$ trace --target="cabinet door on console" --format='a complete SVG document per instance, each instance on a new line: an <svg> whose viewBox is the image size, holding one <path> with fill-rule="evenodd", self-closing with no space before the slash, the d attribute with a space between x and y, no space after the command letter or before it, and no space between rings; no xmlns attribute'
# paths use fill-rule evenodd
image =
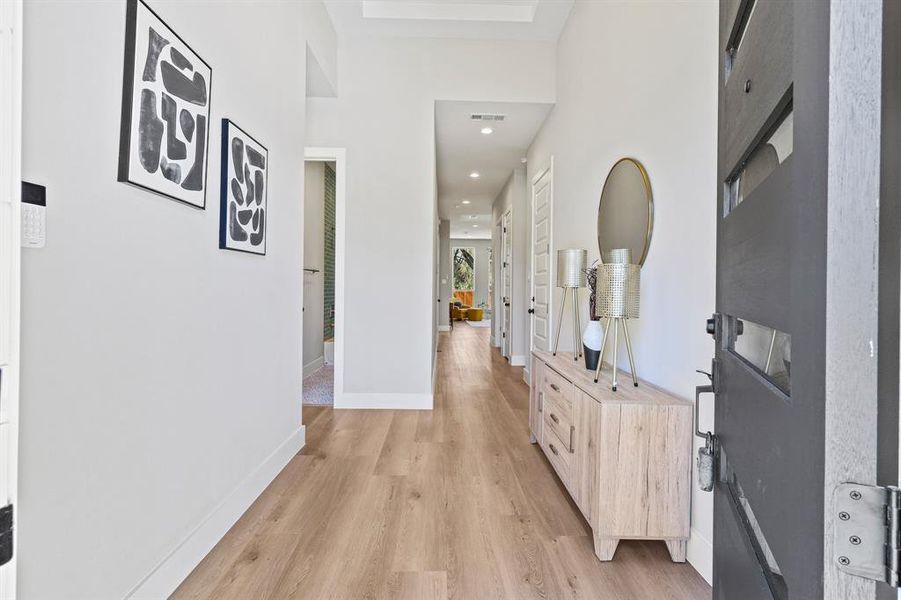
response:
<svg viewBox="0 0 901 600"><path fill-rule="evenodd" d="M655 406L648 404L607 402L601 408L598 447L599 452L596 485L599 520L594 529L596 536L612 538L649 538L686 540L689 535L692 412L690 405Z"/></svg>
<svg viewBox="0 0 901 600"><path fill-rule="evenodd" d="M531 442L540 444L541 440L543 416L543 395L544 375L545 363L533 357L532 359L530 397L529 420L531 438Z"/></svg>
<svg viewBox="0 0 901 600"><path fill-rule="evenodd" d="M600 404L577 388L574 396L572 412L572 422L574 430L573 441L573 467L571 471L571 489L573 497L589 524L594 525L594 509L596 501L596 485L598 442L600 430Z"/></svg>

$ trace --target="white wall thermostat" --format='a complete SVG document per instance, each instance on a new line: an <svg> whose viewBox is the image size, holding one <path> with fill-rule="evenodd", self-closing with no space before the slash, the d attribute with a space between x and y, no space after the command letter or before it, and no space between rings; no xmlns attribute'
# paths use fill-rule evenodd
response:
<svg viewBox="0 0 901 600"><path fill-rule="evenodd" d="M21 246L28 248L41 248L45 246L45 231L46 221L45 217L46 207L46 187L26 182L22 182L21 213Z"/></svg>

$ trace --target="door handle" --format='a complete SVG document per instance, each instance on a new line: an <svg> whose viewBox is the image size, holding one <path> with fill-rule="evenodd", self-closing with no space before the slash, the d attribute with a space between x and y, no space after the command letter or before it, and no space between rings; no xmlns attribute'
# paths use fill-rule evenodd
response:
<svg viewBox="0 0 901 600"><path fill-rule="evenodd" d="M574 442L573 442L575 427L576 426L572 425L570 427L570 435L569 444L570 454L574 453Z"/></svg>
<svg viewBox="0 0 901 600"><path fill-rule="evenodd" d="M535 309L533 308L529 308L527 312L530 314L534 314L535 313Z"/></svg>
<svg viewBox="0 0 901 600"><path fill-rule="evenodd" d="M714 378L713 374L702 370L696 370L696 372L706 375L710 381L710 384L706 385L696 386L694 413L695 429L695 435L700 438L707 439L711 432L700 432L699 413L700 396L703 394L710 393L715 394Z"/></svg>
<svg viewBox="0 0 901 600"><path fill-rule="evenodd" d="M543 392L539 392L538 401L538 411L539 413L543 412L543 401L544 399Z"/></svg>

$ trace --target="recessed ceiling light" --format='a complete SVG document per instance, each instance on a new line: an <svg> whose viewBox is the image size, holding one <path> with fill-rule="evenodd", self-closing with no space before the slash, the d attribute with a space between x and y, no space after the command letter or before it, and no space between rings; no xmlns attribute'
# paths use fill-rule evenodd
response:
<svg viewBox="0 0 901 600"><path fill-rule="evenodd" d="M467 205L471 203L471 201L469 200L462 200L462 204Z"/></svg>
<svg viewBox="0 0 901 600"><path fill-rule="evenodd" d="M490 127L485 127L481 129L481 133L484 135L488 135L492 134L494 130Z"/></svg>
<svg viewBox="0 0 901 600"><path fill-rule="evenodd" d="M480 176L479 172L475 171L474 171L469 174L470 178L476 179L480 177Z"/></svg>
<svg viewBox="0 0 901 600"><path fill-rule="evenodd" d="M478 228L479 227L478 224L473 224L474 229L475 228Z"/></svg>

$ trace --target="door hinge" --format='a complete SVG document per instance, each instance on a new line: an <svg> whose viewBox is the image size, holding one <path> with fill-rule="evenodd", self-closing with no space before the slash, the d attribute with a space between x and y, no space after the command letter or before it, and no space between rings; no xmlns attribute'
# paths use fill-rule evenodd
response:
<svg viewBox="0 0 901 600"><path fill-rule="evenodd" d="M8 505L0 508L0 566L10 562L13 556L13 505Z"/></svg>
<svg viewBox="0 0 901 600"><path fill-rule="evenodd" d="M841 483L834 490L833 558L839 570L852 575L885 583L894 587L899 587L899 568L901 564L901 489L894 486L875 486L850 483Z"/></svg>
<svg viewBox="0 0 901 600"><path fill-rule="evenodd" d="M505 338L506 336L506 332L502 332L502 337Z"/></svg>

